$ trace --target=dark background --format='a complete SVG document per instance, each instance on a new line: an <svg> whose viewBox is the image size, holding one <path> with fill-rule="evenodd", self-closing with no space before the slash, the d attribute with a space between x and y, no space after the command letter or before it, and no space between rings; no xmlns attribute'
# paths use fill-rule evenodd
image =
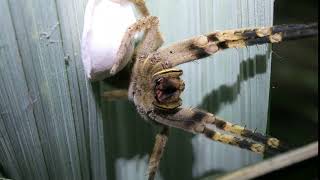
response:
<svg viewBox="0 0 320 180"><path fill-rule="evenodd" d="M295 146L299 146L307 144L318 139L318 38L307 39L289 42L277 45L273 45L272 68L271 73L271 82L269 122L269 133ZM303 23L318 22L318 0L275 0L274 24ZM269 179L273 178L280 179L317 179L318 175L316 157L303 163L284 170L275 172L263 177L263 179Z"/></svg>
<svg viewBox="0 0 320 180"><path fill-rule="evenodd" d="M271 80L270 121L270 132L275 135L288 140L294 136L295 143L300 142L296 145L303 145L317 138L318 122L318 51L318 38L310 38L301 40L288 42L282 44L278 44L273 45ZM305 23L318 21L318 1L314 0L305 1L293 0L280 0L275 2L275 15L274 24L295 23ZM290 138L286 138L286 134L290 134Z"/></svg>

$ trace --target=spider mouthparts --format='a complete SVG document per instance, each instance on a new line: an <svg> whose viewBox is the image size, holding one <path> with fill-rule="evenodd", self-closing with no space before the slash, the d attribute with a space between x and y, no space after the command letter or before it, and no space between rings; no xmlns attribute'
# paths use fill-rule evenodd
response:
<svg viewBox="0 0 320 180"><path fill-rule="evenodd" d="M155 99L154 105L163 109L173 109L179 107L181 104L180 94L184 89L185 86L183 81L179 77L163 76L158 78L155 81L155 85L154 89Z"/></svg>

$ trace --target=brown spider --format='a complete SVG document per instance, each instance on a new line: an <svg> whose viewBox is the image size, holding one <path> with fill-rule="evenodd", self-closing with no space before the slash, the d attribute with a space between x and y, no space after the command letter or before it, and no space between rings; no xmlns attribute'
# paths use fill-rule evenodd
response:
<svg viewBox="0 0 320 180"><path fill-rule="evenodd" d="M270 27L231 30L219 32L214 32L206 35L202 35L179 42L163 48L159 47L164 43L158 28L159 23L157 17L150 16L143 0L131 0L136 6L143 16L134 24L128 28L123 38L117 54L116 64L110 69L110 75L114 75L125 67L130 59L128 61L128 52L132 51L132 44L134 37L137 32L144 31L144 35L134 52L133 60L134 64L132 71L130 84L128 92L118 91L108 92L104 94L107 97L119 97L126 95L135 105L140 115L146 120L162 126L162 130L156 137L156 141L149 162L148 179L154 179L162 155L168 138L169 127L178 128L196 134L203 134L210 139L235 146L255 152L260 154L281 152L285 148L279 140L228 122L212 114L198 109L181 107L182 103L180 95L184 89L184 81L179 77L183 74L182 70L174 68L175 66L209 56L221 50L229 48L240 48L248 46L266 43L278 43L287 40L317 35L317 24L303 25L285 25ZM234 135L220 133L207 127L212 124L221 130Z"/></svg>

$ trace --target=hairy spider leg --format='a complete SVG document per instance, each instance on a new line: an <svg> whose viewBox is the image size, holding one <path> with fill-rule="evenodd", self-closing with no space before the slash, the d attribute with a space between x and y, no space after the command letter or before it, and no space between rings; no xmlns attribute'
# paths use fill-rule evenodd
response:
<svg viewBox="0 0 320 180"><path fill-rule="evenodd" d="M245 139L241 138L231 135L227 134L223 134L219 132L212 130L208 128L204 128L203 132L201 133L203 134L210 139L226 144L227 144L240 147L240 148L249 150L256 153L263 154L273 154L278 153L270 148L269 150L265 144L258 143Z"/></svg>
<svg viewBox="0 0 320 180"><path fill-rule="evenodd" d="M148 17L143 17L140 19L135 23L129 27L128 28L123 38L118 51L117 54L117 61L113 66L110 72L111 75L114 75L119 71L125 66L126 66L131 59L128 56L129 53L126 53L132 48L132 44L135 36L138 32L145 31L145 35L143 39L140 43L141 44L142 42L145 46L146 42L150 42L151 39L149 34L155 34L155 32L159 32L158 30L158 26L159 22L158 18L154 16L146 16ZM163 41L160 35L160 33L156 42L161 45ZM137 45L139 46L136 53L138 56L140 52L139 48L147 48L149 47ZM148 50L154 50L150 48L149 48ZM151 48L155 48L155 45L154 47Z"/></svg>
<svg viewBox="0 0 320 180"><path fill-rule="evenodd" d="M230 48L241 48L249 46L262 44L269 43L280 43L280 42L302 38L317 36L318 34L318 23L311 24L304 24L282 25L267 27L252 28L242 29L228 30L219 32L210 33L206 35L202 35L185 40L159 49L154 55L162 58L162 60L168 62L168 68L171 68L181 64L200 59L207 57L219 51Z"/></svg>
<svg viewBox="0 0 320 180"><path fill-rule="evenodd" d="M228 132L238 135L243 136L241 137L249 138L255 141L265 144L270 147L273 148L277 149L279 151L284 151L288 150L288 149L287 145L284 145L281 141L276 138L261 134L261 133L250 130L236 124L234 124L225 121L219 117L215 116L214 121L212 122L217 128L222 130Z"/></svg>
<svg viewBox="0 0 320 180"><path fill-rule="evenodd" d="M173 127L181 129L192 133L199 134L203 134L212 140L246 149L257 153L264 154L274 154L280 152L277 146L271 146L266 142L255 142L255 140L251 138L245 137L243 136L242 138L227 134L223 134L210 129L208 127L209 124L213 124L213 122L217 122L216 118L213 114L200 110L193 108L194 109L186 108L179 108L170 111L158 110L150 113L149 116L156 121L162 124ZM238 126L231 130L225 132L234 132L238 131ZM270 140L272 138L263 137Z"/></svg>
<svg viewBox="0 0 320 180"><path fill-rule="evenodd" d="M149 16L150 14L148 8L146 7L145 0L128 0L131 1L133 3L134 3L135 6L141 14L143 16Z"/></svg>
<svg viewBox="0 0 320 180"><path fill-rule="evenodd" d="M148 172L148 180L153 180L155 177L160 162L165 149L166 144L168 139L169 132L169 128L168 126L164 126L162 129L162 131L156 135L155 142L152 153L149 159Z"/></svg>
<svg viewBox="0 0 320 180"><path fill-rule="evenodd" d="M142 58L146 58L150 53L155 51L162 45L164 41L162 36L160 32L158 27L159 25L159 19L153 16L147 16L154 18L149 22L150 24L150 29L149 26L146 32L145 32L142 40L138 45L135 52L137 59Z"/></svg>

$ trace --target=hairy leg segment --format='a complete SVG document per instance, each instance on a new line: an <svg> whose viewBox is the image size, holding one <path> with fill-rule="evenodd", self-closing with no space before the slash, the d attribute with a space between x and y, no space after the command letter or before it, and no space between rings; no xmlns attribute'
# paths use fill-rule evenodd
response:
<svg viewBox="0 0 320 180"><path fill-rule="evenodd" d="M170 113L159 110L154 113L149 114L158 122L164 124L168 126L177 128L196 134L202 134L212 140L246 149L260 154L274 154L281 151L286 150L282 144L284 144L277 139L272 137L265 136L260 133L254 132L241 126L237 125L227 122L216 116L210 113L200 110L196 109L184 108L178 108ZM209 125L214 125L223 132L219 132L214 130Z"/></svg>
<svg viewBox="0 0 320 180"><path fill-rule="evenodd" d="M168 62L169 68L177 66L177 65L204 58L212 55L220 51L230 48L242 48L255 45L270 43L280 43L286 41L299 39L304 38L318 36L318 23L314 23L310 24L299 24L283 25L279 25L268 27L247 28L230 30L215 32L195 37L179 42L173 44L166 47L162 47L152 55L163 58L162 61Z"/></svg>

